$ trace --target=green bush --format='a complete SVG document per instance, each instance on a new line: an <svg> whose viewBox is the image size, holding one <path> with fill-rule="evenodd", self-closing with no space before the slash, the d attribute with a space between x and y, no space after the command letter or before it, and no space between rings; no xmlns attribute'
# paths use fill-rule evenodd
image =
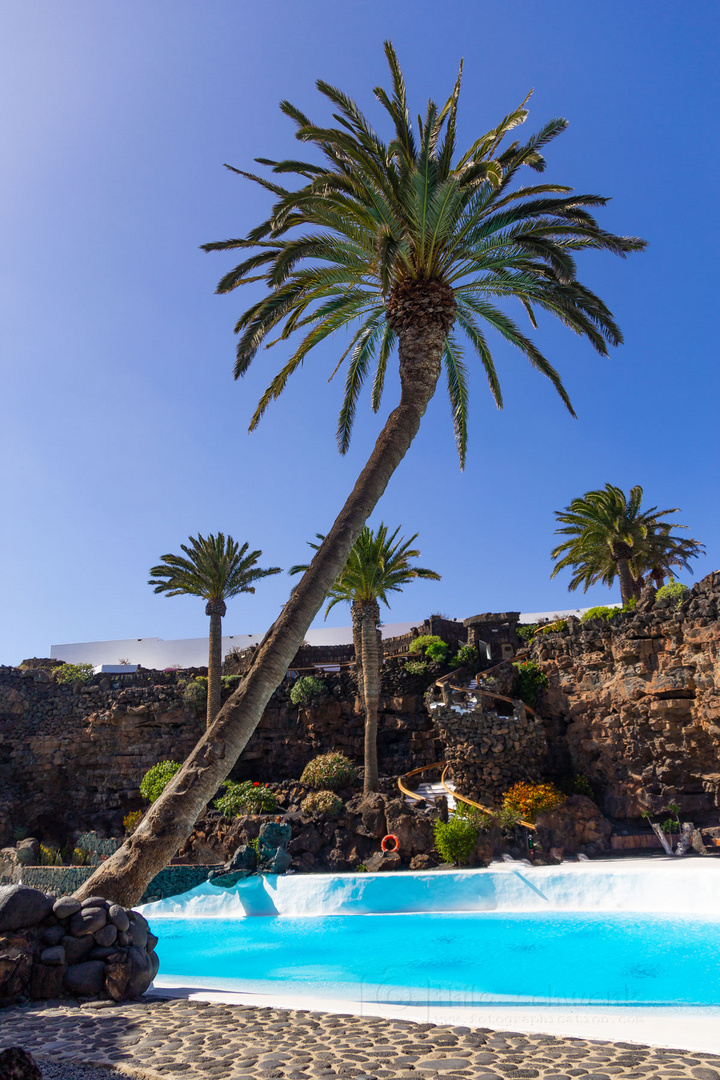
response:
<svg viewBox="0 0 720 1080"><path fill-rule="evenodd" d="M290 700L294 705L303 707L309 705L324 695L327 689L326 684L322 679L314 676L302 676L295 680L290 693Z"/></svg>
<svg viewBox="0 0 720 1080"><path fill-rule="evenodd" d="M455 816L459 817L473 824L479 832L487 831L492 825L494 817L490 814L466 803L458 801L454 812Z"/></svg>
<svg viewBox="0 0 720 1080"><path fill-rule="evenodd" d="M301 803L301 809L302 813L309 815L321 814L331 818L338 816L344 805L342 799L332 791L328 790L322 790L309 793Z"/></svg>
<svg viewBox="0 0 720 1080"><path fill-rule="evenodd" d="M207 677L199 676L190 681L185 688L183 695L183 699L186 705L195 710L198 715L203 714L207 708Z"/></svg>
<svg viewBox="0 0 720 1080"><path fill-rule="evenodd" d="M595 798L595 792L590 782L584 774L576 773L568 777L563 778L558 785L561 791L568 796L578 794L593 799Z"/></svg>
<svg viewBox="0 0 720 1080"><path fill-rule="evenodd" d="M470 819L455 815L447 822L436 820L433 825L436 850L444 862L465 865L476 845L480 830L476 824Z"/></svg>
<svg viewBox="0 0 720 1080"><path fill-rule="evenodd" d="M511 807L504 806L498 810L495 816L495 820L504 835L512 834L522 820L521 814L515 809Z"/></svg>
<svg viewBox="0 0 720 1080"><path fill-rule="evenodd" d="M687 586L672 579L669 583L656 590L655 597L656 602L662 600L669 599L673 601L672 606L677 608L690 590Z"/></svg>
<svg viewBox="0 0 720 1080"><path fill-rule="evenodd" d="M425 650L425 656L431 660L439 664L446 663L450 650L449 646L444 642L440 641L428 645Z"/></svg>
<svg viewBox="0 0 720 1080"><path fill-rule="evenodd" d="M599 618L609 622L623 610L619 607L602 606L598 606L590 609L582 615L580 621L584 623Z"/></svg>
<svg viewBox="0 0 720 1080"><path fill-rule="evenodd" d="M76 682L87 683L93 678L93 665L89 663L85 663L73 664L65 663L54 669L54 676L56 680L61 683L72 683Z"/></svg>
<svg viewBox="0 0 720 1080"><path fill-rule="evenodd" d="M317 789L327 789L335 791L351 784L357 780L357 771L355 765L347 756L340 752L332 752L316 757L307 764L300 779L301 783L309 787Z"/></svg>
<svg viewBox="0 0 720 1080"><path fill-rule="evenodd" d="M468 667L473 674L478 671L480 664L479 652L476 646L472 645L465 645L460 647L451 661L451 666L456 667Z"/></svg>
<svg viewBox="0 0 720 1080"><path fill-rule="evenodd" d="M236 782L227 779L222 785L226 793L215 800L214 805L225 817L233 817L248 814L271 813L276 810L278 803L277 795L265 785L250 781Z"/></svg>
<svg viewBox="0 0 720 1080"><path fill-rule="evenodd" d="M530 708L534 706L542 690L548 686L548 677L541 669L535 660L514 662L513 666L519 673L519 696Z"/></svg>
<svg viewBox="0 0 720 1080"><path fill-rule="evenodd" d="M169 782L181 768L181 763L168 760L164 760L151 767L144 776L140 784L140 792L149 802L154 803L162 793Z"/></svg>
<svg viewBox="0 0 720 1080"><path fill-rule="evenodd" d="M418 676L424 674L426 671L428 666L427 662L418 660L409 660L404 665L404 670L409 674Z"/></svg>
<svg viewBox="0 0 720 1080"><path fill-rule="evenodd" d="M516 626L516 633L520 640L527 644L531 643L537 631L539 624L522 624Z"/></svg>
<svg viewBox="0 0 720 1080"><path fill-rule="evenodd" d="M408 650L410 654L418 653L424 655L428 655L427 651L430 646L437 645L445 645L445 642L438 635L420 635L410 643Z"/></svg>

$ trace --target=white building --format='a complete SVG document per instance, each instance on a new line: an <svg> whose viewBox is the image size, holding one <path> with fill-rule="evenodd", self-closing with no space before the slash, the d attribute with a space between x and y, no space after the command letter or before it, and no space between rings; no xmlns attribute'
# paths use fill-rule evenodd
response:
<svg viewBox="0 0 720 1080"><path fill-rule="evenodd" d="M70 663L89 663L93 665L117 665L121 660L151 669L198 667L208 666L208 637L186 639L166 640L156 637L139 638L51 645L50 657ZM352 627L324 627L307 631L305 641L311 645L340 645L352 643ZM571 616L580 617L589 607L558 611L527 613L520 616L520 623L548 622ZM234 649L244 649L263 640L261 634L236 634L222 637L223 658ZM382 638L395 637L409 633L413 627L422 625L423 619L413 622L393 623L382 626Z"/></svg>

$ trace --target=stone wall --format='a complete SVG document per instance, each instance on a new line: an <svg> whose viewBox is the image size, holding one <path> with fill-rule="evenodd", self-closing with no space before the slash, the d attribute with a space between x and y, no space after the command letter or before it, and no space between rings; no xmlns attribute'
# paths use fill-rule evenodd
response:
<svg viewBox="0 0 720 1080"><path fill-rule="evenodd" d="M130 811L147 806L139 792L140 779L151 766L162 759L184 760L204 729L204 717L183 701L184 686L175 673L143 673L128 686L99 675L86 686L57 684L46 671L0 668L0 848L12 842L19 827L48 844L63 846L79 833L92 829L111 835L123 835L122 818ZM299 777L306 763L318 754L337 748L362 763L364 716L356 701L354 676L346 674L326 677L327 694L317 704L301 710L290 702L291 681L286 681L274 694L260 724L231 775L235 778L270 782ZM434 671L431 665L423 678L409 677L398 662L389 662L383 676L383 698L379 726L379 752L382 772L393 775L436 760L435 734L421 697Z"/></svg>
<svg viewBox="0 0 720 1080"><path fill-rule="evenodd" d="M445 759L449 766L448 772L458 791L482 803L498 805L502 796L517 780L540 780L546 771L548 745L543 721L525 709L522 701L515 701L509 715L501 715L493 709L485 708L472 697L472 705L431 703L430 709L441 739L445 745Z"/></svg>
<svg viewBox="0 0 720 1080"><path fill-rule="evenodd" d="M570 618L567 630L538 637L531 651L551 680L540 704L559 764L565 758L569 767L588 776L606 813L619 818L637 818L644 809L658 811L676 800L684 816L699 823L717 816L720 804L720 624L718 620L720 573L713 573L694 586L677 610L670 602L655 603L651 594L644 594L635 612L618 616L609 624L597 619L583 624Z"/></svg>

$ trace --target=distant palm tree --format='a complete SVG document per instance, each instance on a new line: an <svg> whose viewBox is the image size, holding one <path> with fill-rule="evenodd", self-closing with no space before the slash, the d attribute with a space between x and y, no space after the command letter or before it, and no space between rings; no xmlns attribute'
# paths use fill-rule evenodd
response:
<svg viewBox="0 0 720 1080"><path fill-rule="evenodd" d="M671 535L673 524L660 520L663 515L679 512L677 508L658 511L656 507L641 510L643 490L640 486L632 487L628 498L620 488L606 483L605 488L587 492L583 497L574 499L564 510L555 512L556 520L565 527L556 529L557 534L571 537L551 551L551 557L557 561L551 577L556 576L562 569L570 567L574 570L569 586L571 591L582 585L584 591L597 582L611 586L617 576L620 583L622 604L628 603L637 593L636 578L654 567L659 574L663 565L685 565L687 559L698 554L702 545ZM693 545L692 553L688 545Z"/></svg>
<svg viewBox="0 0 720 1080"><path fill-rule="evenodd" d="M689 560L697 557L706 550L704 545L695 539L671 535L669 525L658 529L649 528L648 534L640 552L633 557L632 564L635 579L636 593L639 594L645 582L644 575L648 575L657 589L663 586L666 576L673 576L673 569L680 568L693 573ZM673 527L685 529L688 526L676 525Z"/></svg>
<svg viewBox="0 0 720 1080"><path fill-rule="evenodd" d="M365 526L352 549L346 565L329 592L325 618L336 604L343 602L350 604L352 618L358 688L365 712L364 773L364 793L379 790L379 776L377 750L377 735L382 663L383 658L379 626L380 616L379 600L389 608L388 593L402 590L403 586L418 578L440 580L440 575L433 571L412 565L411 560L420 557L420 551L411 546L417 538L417 533L407 540L397 539L399 528L389 537L387 525L380 523L376 533ZM306 571L306 564L291 567L290 574ZM321 545L309 542L316 551ZM318 533L318 540L322 542L323 536Z"/></svg>
<svg viewBox="0 0 720 1080"><path fill-rule="evenodd" d="M259 550L248 552L248 542L241 546L231 537L221 534L188 538L190 546L180 545L187 557L168 554L162 556L162 563L151 569L149 584L155 586L154 592L170 595L195 595L207 600L205 613L210 616L207 708L206 723L209 728L221 706L222 630L222 619L226 613L226 601L239 594L256 592L253 583L265 577L282 572L280 567L261 569L255 565L263 553Z"/></svg>

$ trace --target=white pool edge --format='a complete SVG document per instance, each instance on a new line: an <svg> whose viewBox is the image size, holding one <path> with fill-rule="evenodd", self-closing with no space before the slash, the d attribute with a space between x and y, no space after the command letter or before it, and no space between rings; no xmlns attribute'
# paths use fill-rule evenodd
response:
<svg viewBox="0 0 720 1080"><path fill-rule="evenodd" d="M482 1027L498 1030L630 1043L706 1053L720 1054L720 1006L637 1007L551 1006L483 1006L475 1007L416 1005L395 1006L390 1004L295 995L259 994L222 991L200 985L188 985L190 979L159 978L148 990L149 995L229 1004L236 1006L274 1008L334 1014L377 1017L449 1026Z"/></svg>

